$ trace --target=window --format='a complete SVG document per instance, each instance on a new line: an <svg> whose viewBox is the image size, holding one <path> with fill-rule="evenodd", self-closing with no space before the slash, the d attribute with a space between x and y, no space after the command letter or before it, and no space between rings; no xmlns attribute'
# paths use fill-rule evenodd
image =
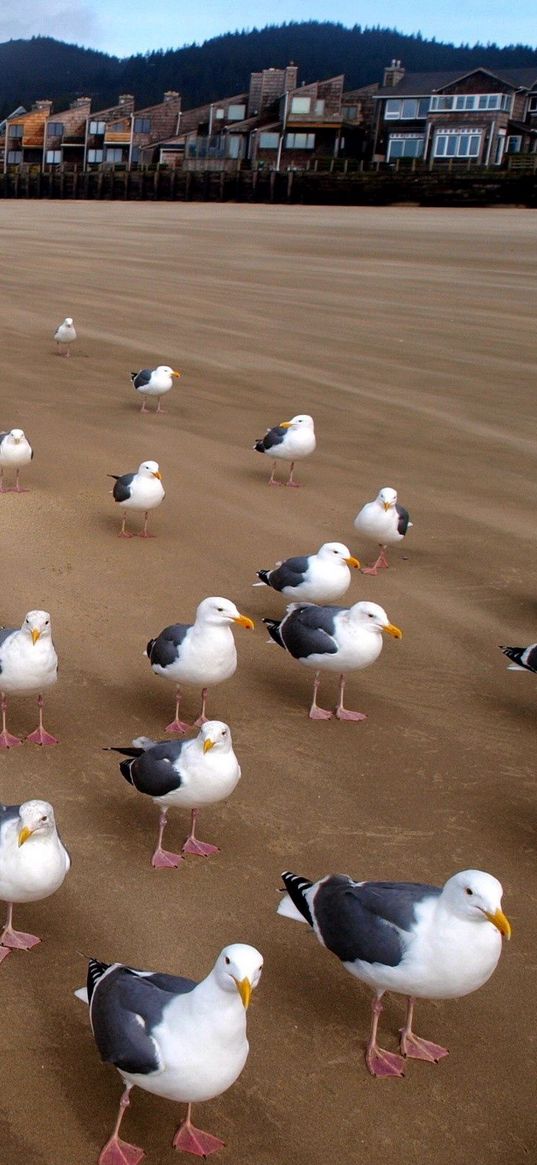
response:
<svg viewBox="0 0 537 1165"><path fill-rule="evenodd" d="M315 146L315 134L308 133L287 133L285 141L286 148L291 149L313 149Z"/></svg>
<svg viewBox="0 0 537 1165"><path fill-rule="evenodd" d="M510 94L458 94L456 95L434 95L431 99L431 110L438 112L443 112L455 110L459 112L479 110L509 110L511 102Z"/></svg>
<svg viewBox="0 0 537 1165"><path fill-rule="evenodd" d="M140 159L140 146L133 146L131 153L131 164L137 164Z"/></svg>
<svg viewBox="0 0 537 1165"><path fill-rule="evenodd" d="M424 135L390 135L388 146L387 157L388 162L398 158L419 158L423 157L424 145Z"/></svg>
<svg viewBox="0 0 537 1165"><path fill-rule="evenodd" d="M277 149L279 145L280 135L276 132L265 132L259 134L259 149Z"/></svg>
<svg viewBox="0 0 537 1165"><path fill-rule="evenodd" d="M343 119L350 120L356 120L358 112L358 107L355 105L351 105L349 106L342 106L342 115Z"/></svg>
<svg viewBox="0 0 537 1165"><path fill-rule="evenodd" d="M123 160L123 152L122 148L106 148L106 154L105 159L107 163L121 163Z"/></svg>
<svg viewBox="0 0 537 1165"><path fill-rule="evenodd" d="M134 117L134 133L142 133L146 134L151 132L151 119L146 117Z"/></svg>
<svg viewBox="0 0 537 1165"><path fill-rule="evenodd" d="M385 119L393 120L398 119L405 119L409 120L426 118L430 107L430 98L408 98L406 99L388 99L386 103L385 114Z"/></svg>
<svg viewBox="0 0 537 1165"><path fill-rule="evenodd" d="M401 104L400 100L393 99L389 99L386 101L385 112L385 119L399 119Z"/></svg>
<svg viewBox="0 0 537 1165"><path fill-rule="evenodd" d="M436 133L434 141L434 157L439 158L479 158L481 146L481 133L473 133L468 130L457 129Z"/></svg>
<svg viewBox="0 0 537 1165"><path fill-rule="evenodd" d="M315 103L315 114L319 115L323 115L325 110L325 103L324 99L318 99Z"/></svg>
<svg viewBox="0 0 537 1165"><path fill-rule="evenodd" d="M513 154L520 153L522 149L522 136L512 135L507 138L507 154Z"/></svg>
<svg viewBox="0 0 537 1165"><path fill-rule="evenodd" d="M103 149L89 149L87 157L88 163L101 163L103 160Z"/></svg>
<svg viewBox="0 0 537 1165"><path fill-rule="evenodd" d="M22 163L23 159L23 155L22 151L16 150L8 151L7 159L8 163L15 164Z"/></svg>
<svg viewBox="0 0 537 1165"><path fill-rule="evenodd" d="M291 98L291 107L290 112L293 114L309 114L311 106L311 97L295 97L297 96Z"/></svg>
<svg viewBox="0 0 537 1165"><path fill-rule="evenodd" d="M9 138L14 139L22 139L23 133L24 128L22 124L10 124L9 127L8 134Z"/></svg>
<svg viewBox="0 0 537 1165"><path fill-rule="evenodd" d="M47 126L47 137L62 137L64 133L64 124L60 122L49 122Z"/></svg>
<svg viewBox="0 0 537 1165"><path fill-rule="evenodd" d="M220 107L218 107L214 112L214 116L216 120L222 120L224 117L224 109Z"/></svg>
<svg viewBox="0 0 537 1165"><path fill-rule="evenodd" d="M50 149L46 151L46 163L51 164L60 164L62 161L62 149L54 150Z"/></svg>
<svg viewBox="0 0 537 1165"><path fill-rule="evenodd" d="M233 159L238 159L241 155L241 136L238 134L234 134L227 137L226 147L226 156Z"/></svg>
<svg viewBox="0 0 537 1165"><path fill-rule="evenodd" d="M530 96L529 101L529 113L537 113L537 96Z"/></svg>
<svg viewBox="0 0 537 1165"><path fill-rule="evenodd" d="M228 120L232 120L239 121L244 119L246 114L246 106L243 104L236 104L228 106Z"/></svg>
<svg viewBox="0 0 537 1165"><path fill-rule="evenodd" d="M105 132L105 121L99 121L91 120L89 124L89 131L90 135L103 135Z"/></svg>

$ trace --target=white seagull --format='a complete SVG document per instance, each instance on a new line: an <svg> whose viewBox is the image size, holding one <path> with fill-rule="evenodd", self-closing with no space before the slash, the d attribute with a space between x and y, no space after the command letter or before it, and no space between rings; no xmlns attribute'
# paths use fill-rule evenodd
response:
<svg viewBox="0 0 537 1165"><path fill-rule="evenodd" d="M182 854L194 854L204 856L218 852L218 846L200 841L195 835L197 814L201 807L214 804L230 796L236 788L241 775L241 770L233 748L229 726L220 721L206 721L196 737L187 741L156 742L144 737L135 739L131 748L116 747L111 750L130 758L119 763L120 770L124 777L138 792L148 795L160 809L158 842L150 862L154 868L177 867L183 860L182 855L162 849L162 842L169 807L186 808L191 810L191 826L189 835L182 848Z"/></svg>
<svg viewBox="0 0 537 1165"><path fill-rule="evenodd" d="M77 335L72 317L66 317L64 321L57 328L54 335L57 345L58 352L60 352L65 356L70 356L70 345L77 339Z"/></svg>
<svg viewBox="0 0 537 1165"><path fill-rule="evenodd" d="M141 409L142 413L146 412L146 397L157 397L156 413L161 413L161 398L172 389L174 378L180 379L182 373L167 366L159 366L154 369L142 369L136 373L131 372L131 379L133 386L143 397Z"/></svg>
<svg viewBox="0 0 537 1165"><path fill-rule="evenodd" d="M136 472L119 476L111 474L107 476L114 478L115 482L112 492L115 501L123 510L121 529L117 537L130 538L136 536L126 531L127 510L144 511L144 527L138 536L145 538L155 537L147 532L149 511L159 506L165 497L165 491L162 485L162 478L157 461L146 461L141 464Z"/></svg>
<svg viewBox="0 0 537 1165"><path fill-rule="evenodd" d="M293 480L293 471L295 462L304 458L314 452L316 445L316 441L313 418L308 415L300 414L287 421L281 422L279 426L269 429L263 438L257 440L253 447L257 452L268 455L273 459L272 472L268 484L275 485L285 484L277 481L274 476L278 460L291 461L289 477L285 485L297 488L299 483Z"/></svg>
<svg viewBox="0 0 537 1165"><path fill-rule="evenodd" d="M295 603L288 606L287 613L282 620L264 619L272 639L302 664L315 670L313 698L309 713L311 719L331 719L334 713L318 706L316 700L322 670L334 671L340 674L339 697L335 715L340 720L365 720L366 714L344 708L345 677L348 671L363 669L373 663L381 653L383 643L382 636L384 632L398 639L402 638L402 630L390 623L384 609L375 603L360 601L349 608Z"/></svg>
<svg viewBox="0 0 537 1165"><path fill-rule="evenodd" d="M249 629L254 629L254 623L248 616L242 615L230 600L217 596L204 599L197 608L195 621L192 625L179 623L165 627L158 636L148 642L145 653L148 657L155 674L172 680L176 685L176 708L174 720L166 727L166 731L183 733L192 726L179 720L179 706L181 698L181 683L202 685L202 708L194 726L201 726L206 719L205 713L208 688L227 680L234 674L237 664L237 655L232 629L233 624Z"/></svg>
<svg viewBox="0 0 537 1165"><path fill-rule="evenodd" d="M357 558L352 556L348 547L338 542L329 542L323 544L315 554L293 557L279 563L271 570L261 570L257 572L260 581L253 586L267 585L288 598L319 603L330 603L342 598L350 586L351 578L350 568L359 568L360 564Z"/></svg>
<svg viewBox="0 0 537 1165"><path fill-rule="evenodd" d="M12 949L29 950L41 941L37 936L14 930L12 924L13 904L39 901L51 895L61 886L70 867L70 859L58 835L52 806L47 802L39 800L29 800L20 805L10 806L0 806L0 898L8 904L8 913L6 923L0 937L0 963L4 960Z"/></svg>
<svg viewBox="0 0 537 1165"><path fill-rule="evenodd" d="M2 721L2 730L0 734L0 748L14 747L22 743L20 739L8 732L6 722L7 696L34 695L38 696L39 727L25 738L29 741L41 745L54 745L59 741L43 728L43 691L57 682L58 661L52 640L50 614L44 611L32 609L25 617L20 629L0 628L0 682Z"/></svg>
<svg viewBox="0 0 537 1165"><path fill-rule="evenodd" d="M19 485L20 469L31 462L33 458L33 451L22 429L15 428L10 431L0 433L0 493L9 492L29 492ZM16 469L16 481L14 486L8 488L4 484L4 469L12 469Z"/></svg>
<svg viewBox="0 0 537 1165"><path fill-rule="evenodd" d="M287 893L278 906L278 913L310 924L320 942L338 957L348 971L374 989L371 1030L365 1059L372 1076L403 1076L404 1059L377 1046L377 1027L382 1008L381 998L387 990L407 996L406 1022L400 1032L401 1056L435 1062L448 1054L446 1048L416 1036L411 1029L415 998L445 999L462 997L480 988L492 976L501 955L502 937L510 939L511 925L501 909L502 885L488 873L471 869L454 874L442 887L410 883L356 882L346 875L328 875L315 883L286 871L282 876Z"/></svg>
<svg viewBox="0 0 537 1165"><path fill-rule="evenodd" d="M249 1050L246 1028L246 1010L262 973L263 959L258 950L246 944L236 943L224 947L208 977L200 982L164 973L141 971L118 963L108 964L90 959L86 987L74 993L89 1005L90 1020L96 1044L102 1060L116 1066L125 1085L113 1133L100 1154L99 1165L138 1165L144 1155L143 1149L119 1139L119 1130L134 1086L166 1099L187 1104L187 1114L178 1129L173 1141L174 1148L205 1157L221 1149L225 1142L193 1126L191 1119L192 1104L206 1101L220 1095L236 1082L245 1065Z"/></svg>
<svg viewBox="0 0 537 1165"><path fill-rule="evenodd" d="M354 527L363 535L380 546L381 551L375 563L370 567L362 567L362 573L376 575L379 568L387 568L388 564L385 553L386 547L397 544L403 540L408 530L413 524L410 520L408 511L397 503L397 491L389 487L383 487L375 500L368 503L359 511L354 520Z"/></svg>

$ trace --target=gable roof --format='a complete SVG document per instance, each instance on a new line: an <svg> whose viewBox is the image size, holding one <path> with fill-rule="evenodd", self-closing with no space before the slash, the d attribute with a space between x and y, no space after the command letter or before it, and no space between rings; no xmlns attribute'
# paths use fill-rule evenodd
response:
<svg viewBox="0 0 537 1165"><path fill-rule="evenodd" d="M397 85L380 87L374 96L378 97L417 96L426 96L432 93L438 92L450 85L479 73L484 73L511 86L515 89L521 88L530 89L537 84L537 68L527 68L492 70L486 67L479 67L466 71L444 71L421 73L407 73Z"/></svg>

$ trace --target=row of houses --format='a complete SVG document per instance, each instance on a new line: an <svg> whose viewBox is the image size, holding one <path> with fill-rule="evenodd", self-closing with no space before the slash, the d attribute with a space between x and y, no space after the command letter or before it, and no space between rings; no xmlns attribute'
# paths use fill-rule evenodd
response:
<svg viewBox="0 0 537 1165"><path fill-rule="evenodd" d="M21 168L87 170L111 167L134 168L158 164L189 169L231 169L239 165L280 170L301 169L318 159L339 158L398 165L406 159L435 165L458 160L485 166L500 166L508 155L537 153L537 68L509 69L498 72L483 67L466 72L407 73L399 60L385 68L382 82L347 91L343 74L310 84L299 85L296 64L251 73L249 90L191 109L183 110L179 91L164 92L162 102L137 110L132 94L119 95L117 105L93 112L90 97L80 96L65 110L54 110L51 100L38 100L29 112L21 106L0 124L0 162L5 172Z"/></svg>

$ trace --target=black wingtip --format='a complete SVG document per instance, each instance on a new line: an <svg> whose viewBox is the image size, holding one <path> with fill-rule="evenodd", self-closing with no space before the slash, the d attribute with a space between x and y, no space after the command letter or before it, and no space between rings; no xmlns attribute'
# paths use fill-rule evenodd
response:
<svg viewBox="0 0 537 1165"><path fill-rule="evenodd" d="M267 585L269 585L269 576L270 570L264 569L256 572L257 576L261 581Z"/></svg>
<svg viewBox="0 0 537 1165"><path fill-rule="evenodd" d="M311 926L313 926L313 918L308 904L304 896L306 891L312 887L313 883L308 879L289 871L284 871L281 876L286 890L293 904Z"/></svg>

